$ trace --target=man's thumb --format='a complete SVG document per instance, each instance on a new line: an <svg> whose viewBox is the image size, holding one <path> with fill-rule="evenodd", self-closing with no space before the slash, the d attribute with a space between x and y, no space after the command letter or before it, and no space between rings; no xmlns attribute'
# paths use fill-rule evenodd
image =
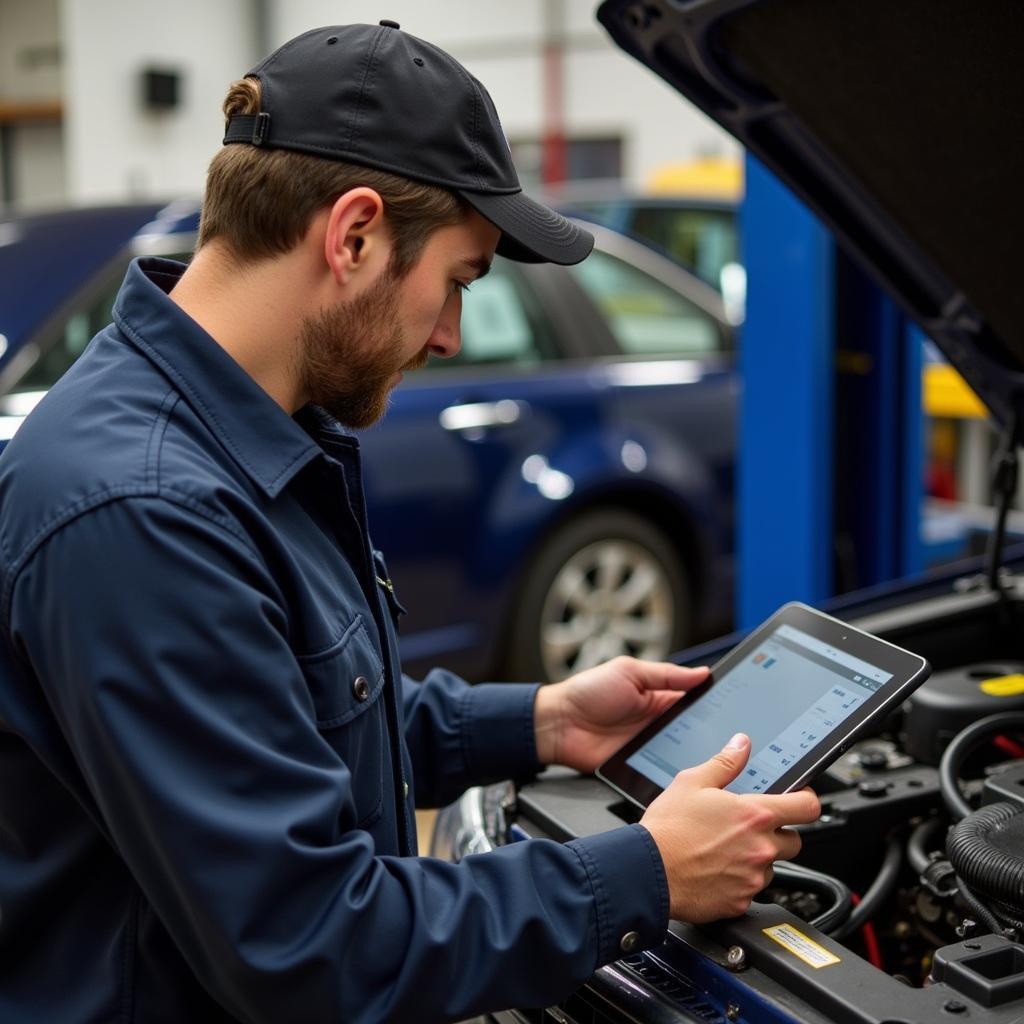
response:
<svg viewBox="0 0 1024 1024"><path fill-rule="evenodd" d="M750 751L750 740L744 733L736 733L721 751L702 764L695 767L689 773L691 783L701 787L723 788L734 780L747 763Z"/></svg>

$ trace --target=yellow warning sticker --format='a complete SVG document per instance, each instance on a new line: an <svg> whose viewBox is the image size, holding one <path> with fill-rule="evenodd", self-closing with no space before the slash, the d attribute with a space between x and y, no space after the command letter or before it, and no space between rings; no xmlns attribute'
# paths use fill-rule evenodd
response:
<svg viewBox="0 0 1024 1024"><path fill-rule="evenodd" d="M764 934L788 950L810 966L817 969L840 963L841 959L791 925L783 924L763 929Z"/></svg>
<svg viewBox="0 0 1024 1024"><path fill-rule="evenodd" d="M997 677L985 680L979 684L979 688L987 694L996 697L1005 697L1016 696L1024 693L1024 674L1012 674L1001 677Z"/></svg>

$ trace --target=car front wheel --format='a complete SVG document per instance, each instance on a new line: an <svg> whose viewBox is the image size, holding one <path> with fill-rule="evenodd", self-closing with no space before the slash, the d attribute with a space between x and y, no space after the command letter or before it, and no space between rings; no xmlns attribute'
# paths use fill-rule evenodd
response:
<svg viewBox="0 0 1024 1024"><path fill-rule="evenodd" d="M608 509L590 511L564 525L546 541L530 565L514 616L507 670L510 678L558 680L622 654L657 660L685 646L690 630L690 601L686 573L680 554L656 526L632 512Z"/></svg>

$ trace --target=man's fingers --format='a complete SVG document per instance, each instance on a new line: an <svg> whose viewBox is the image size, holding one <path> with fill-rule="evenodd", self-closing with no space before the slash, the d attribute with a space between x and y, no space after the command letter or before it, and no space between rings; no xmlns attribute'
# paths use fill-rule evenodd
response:
<svg viewBox="0 0 1024 1024"><path fill-rule="evenodd" d="M722 789L736 778L746 763L750 752L750 741L746 735L741 733L734 735L722 750L703 763L679 773L678 778L684 780L685 784L693 788L701 788L710 787Z"/></svg>
<svg viewBox="0 0 1024 1024"><path fill-rule="evenodd" d="M816 821L820 816L821 811L819 799L811 789L806 788L796 792L778 795L756 796L752 798L770 808L779 825L802 824Z"/></svg>
<svg viewBox="0 0 1024 1024"><path fill-rule="evenodd" d="M799 833L786 829L780 829L775 832L775 840L778 853L776 860L793 860L798 854L802 846L802 839Z"/></svg>
<svg viewBox="0 0 1024 1024"><path fill-rule="evenodd" d="M706 666L694 668L680 666L667 662L641 661L637 660L638 669L637 678L643 687L650 690L665 690L686 691L704 682L708 675L710 669Z"/></svg>

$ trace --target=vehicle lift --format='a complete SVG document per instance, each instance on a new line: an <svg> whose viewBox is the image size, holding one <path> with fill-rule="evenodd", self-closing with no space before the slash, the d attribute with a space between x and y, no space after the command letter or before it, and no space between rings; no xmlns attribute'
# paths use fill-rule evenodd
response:
<svg viewBox="0 0 1024 1024"><path fill-rule="evenodd" d="M921 531L924 490L924 422L921 391L923 335L859 266L841 250L831 232L765 167L748 154L746 161L746 193L740 212L741 243L748 281L747 314L740 336L740 366L743 386L738 437L735 626L740 629L752 628L788 600L818 604L837 593L916 575L926 566Z"/></svg>

